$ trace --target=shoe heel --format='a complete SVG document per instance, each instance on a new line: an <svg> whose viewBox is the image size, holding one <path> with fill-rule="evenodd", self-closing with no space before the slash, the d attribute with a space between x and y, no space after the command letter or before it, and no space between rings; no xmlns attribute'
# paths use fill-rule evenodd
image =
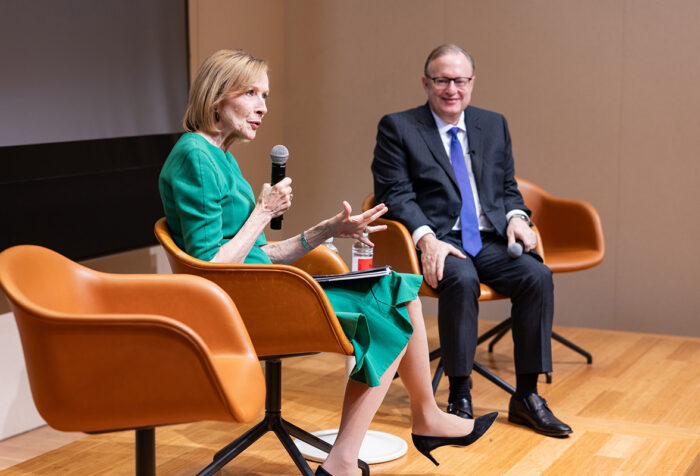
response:
<svg viewBox="0 0 700 476"><path fill-rule="evenodd" d="M423 453L425 456L437 466L439 466L439 462L432 456L430 452L426 452L428 453Z"/></svg>
<svg viewBox="0 0 700 476"><path fill-rule="evenodd" d="M414 445L418 451L426 457L437 466L439 466L439 462L431 455L431 451L435 448L427 443L426 439L416 435L412 435Z"/></svg>
<svg viewBox="0 0 700 476"><path fill-rule="evenodd" d="M431 451L429 450L421 450L419 449L420 452L432 462L437 466L439 466L439 462L431 455Z"/></svg>

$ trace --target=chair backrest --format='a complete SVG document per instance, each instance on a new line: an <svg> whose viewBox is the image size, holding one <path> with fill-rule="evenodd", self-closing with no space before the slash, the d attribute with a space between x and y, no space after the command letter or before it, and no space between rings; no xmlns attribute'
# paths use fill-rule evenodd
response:
<svg viewBox="0 0 700 476"><path fill-rule="evenodd" d="M327 297L318 283L306 272L294 266L285 265L212 263L200 260L187 254L175 244L169 231L164 217L155 224L155 234L165 251L173 272L198 275L212 281L220 286L231 296L245 323L259 357L317 352L332 352L353 356L354 350L344 333ZM331 264L325 271L348 269L333 257ZM307 265L315 258L308 257ZM322 248L315 253L325 252Z"/></svg>
<svg viewBox="0 0 700 476"><path fill-rule="evenodd" d="M0 284L10 302L21 338L29 382L36 407L46 422L58 430L91 432L116 430L202 420L249 421L257 415L264 401L264 380L254 350L231 299L215 286L199 278L156 275L113 275L90 270L46 248L24 245L10 248L0 253ZM220 321L229 320L231 325L222 326L221 332L239 332L229 336L232 344L215 352L199 334L178 319L157 311L166 306L155 291L170 288L164 295L176 296L189 289L201 302L186 298L177 306L183 314L212 311ZM193 315L189 319L196 320L201 316Z"/></svg>
<svg viewBox="0 0 700 476"><path fill-rule="evenodd" d="M516 177L519 189L527 206L532 212L532 220L538 227L544 244L545 262L554 272L566 272L586 269L601 263L605 254L605 244L601 219L595 208L588 202L555 197L537 185L525 179Z"/></svg>

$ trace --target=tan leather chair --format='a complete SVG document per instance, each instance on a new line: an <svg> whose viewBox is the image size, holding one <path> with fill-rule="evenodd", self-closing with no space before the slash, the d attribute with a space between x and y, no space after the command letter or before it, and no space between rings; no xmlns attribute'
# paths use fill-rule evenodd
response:
<svg viewBox="0 0 700 476"><path fill-rule="evenodd" d="M134 429L136 433L136 475L155 475L155 426L203 420L246 422L253 420L261 410L265 391L263 375L251 342L236 308L227 294L207 280L192 276L107 274L88 269L46 248L22 244L0 252L0 284L10 302L21 338L31 391L38 411L50 426L61 431L102 432ZM199 474L213 474L206 470Z"/></svg>
<svg viewBox="0 0 700 476"><path fill-rule="evenodd" d="M538 226L544 248L544 263L555 273L570 272L584 270L597 265L603 260L605 253L605 245L601 220L595 208L588 202L555 197L528 180L516 177L519 189L526 204L532 213L531 218ZM553 331L552 338L585 357L588 364L592 364L592 354L557 333ZM505 329L495 335L489 344L489 351L492 351L494 345L509 329ZM548 375L548 381L552 380Z"/></svg>
<svg viewBox="0 0 700 476"><path fill-rule="evenodd" d="M418 257L411 235L406 227L398 221L381 218L372 224L388 226L386 230L372 235L372 240L375 245L373 266L390 265L394 271L416 274L422 274ZM511 385L475 361L473 367L475 371L508 392L513 394L515 390ZM483 302L508 299L481 282L479 302ZM501 332L510 328L509 319L494 327L478 338L477 345L482 342ZM436 391L443 373L442 361L440 361L433 377L433 391ZM437 298L438 294L423 281L419 294L423 296ZM371 193L364 198L362 206L364 212L375 205L374 194ZM430 355L430 361L440 357L440 348L432 351ZM541 245L541 240L538 240L537 252L542 255L544 251ZM537 228L533 227L537 232Z"/></svg>
<svg viewBox="0 0 700 476"><path fill-rule="evenodd" d="M259 424L231 443L216 455L221 467L239 454L268 431L274 431L303 475L314 476L312 471L292 441L290 435L326 452L330 451L331 445L281 418L281 358L321 352L333 352L345 355L354 355L354 349L346 337L322 288L309 274L337 274L347 272L348 268L339 256L324 246L319 246L292 266L287 265L210 263L189 256L174 243L163 217L155 224L155 234L166 252L173 272L198 275L217 283L230 295L240 312L259 358L264 361L267 392L265 417ZM362 461L357 462L364 474L369 474L368 466Z"/></svg>

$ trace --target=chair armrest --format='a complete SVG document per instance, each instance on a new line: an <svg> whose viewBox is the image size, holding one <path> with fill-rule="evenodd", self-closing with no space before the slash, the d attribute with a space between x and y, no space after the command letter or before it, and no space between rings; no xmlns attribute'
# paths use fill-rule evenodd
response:
<svg viewBox="0 0 700 476"><path fill-rule="evenodd" d="M306 272L311 275L321 275L340 274L347 273L349 270L346 264L338 254L324 245L320 245L307 253L305 256L293 263L294 266Z"/></svg>
<svg viewBox="0 0 700 476"><path fill-rule="evenodd" d="M354 349L348 340L321 286L307 273L293 266L287 265L210 263L184 256L181 260L170 260L174 272L192 274L203 277L218 284L233 300L242 317L258 356L264 357L274 355L316 352L333 352L349 355L354 354Z"/></svg>
<svg viewBox="0 0 700 476"><path fill-rule="evenodd" d="M237 375L219 375L213 363L214 359L202 338L184 324L164 316L129 314L94 315L88 314L73 317L57 314L41 319L27 317L20 320L24 352L35 403L41 415L55 428L66 431L104 431L208 419L226 421L251 421L261 409L264 398L264 380L257 358L251 348L228 357L236 362ZM245 391L233 392L221 380L245 379Z"/></svg>
<svg viewBox="0 0 700 476"><path fill-rule="evenodd" d="M373 234L371 238L375 245L374 250L373 262L374 266L381 266L390 265L394 271L405 273L417 274L421 274L420 264L417 257L417 253L411 236L406 227L400 222L393 220L378 218L372 225L386 225L388 229Z"/></svg>
<svg viewBox="0 0 700 476"><path fill-rule="evenodd" d="M253 347L252 343L238 310L229 296L219 287L206 280L196 276L180 275L120 275L95 272L97 276L91 298L93 311L101 313L126 314L151 314L169 316L191 329L206 342L210 351L215 354L237 353Z"/></svg>
<svg viewBox="0 0 700 476"><path fill-rule="evenodd" d="M531 228L535 232L537 239L537 244L535 250L540 256L543 260L544 262L545 258L545 248L541 234L538 227L537 226L533 224Z"/></svg>
<svg viewBox="0 0 700 476"><path fill-rule="evenodd" d="M605 252L604 238L601 220L595 208L588 202L555 197L550 195L542 197L542 206L536 218L538 226L542 235L546 253L566 252L572 250L584 250L596 252L600 258L598 262L603 259Z"/></svg>

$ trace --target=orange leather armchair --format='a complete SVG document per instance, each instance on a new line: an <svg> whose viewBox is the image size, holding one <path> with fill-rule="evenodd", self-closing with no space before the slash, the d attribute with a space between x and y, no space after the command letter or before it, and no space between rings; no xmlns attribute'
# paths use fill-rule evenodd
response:
<svg viewBox="0 0 700 476"><path fill-rule="evenodd" d="M398 221L380 218L373 225L387 225L387 230L372 235L372 240L375 244L374 253L374 266L390 265L395 271L416 274L422 274L419 260L411 235L406 227ZM497 376L477 362L474 362L474 370L509 393L513 394L515 390L512 386ZM481 282L480 287L481 294L479 298L480 302L508 299ZM501 332L503 328L508 329L510 325L504 321L478 338L478 344ZM424 281L418 293L423 296L437 298L438 294L430 287ZM433 378L433 391L436 391L443 372L442 362L440 361ZM364 198L362 206L364 212L375 205L374 193L371 193ZM440 357L440 348L432 351L430 355L430 361ZM544 252L539 238L537 250L542 256ZM537 233L537 228L533 227Z"/></svg>
<svg viewBox="0 0 700 476"><path fill-rule="evenodd" d="M135 429L136 433L136 475L155 475L155 426L203 420L246 422L255 418L261 411L265 389L262 372L249 337L236 308L228 295L207 280L192 276L107 274L88 269L46 248L24 245L10 248L0 253L0 284L10 302L19 330L32 394L38 411L51 427L64 431L99 432Z"/></svg>
<svg viewBox="0 0 700 476"><path fill-rule="evenodd" d="M354 349L346 337L322 288L309 274L337 274L347 272L348 268L339 256L324 246L319 246L292 266L287 265L211 263L189 256L174 243L163 217L155 225L155 235L165 250L173 272L201 276L218 284L230 295L240 312L259 358L265 362L265 375L267 390L265 417L260 423L217 453L218 469L234 458L268 431L274 431L303 475L314 476L312 471L292 441L290 435L326 452L330 451L331 445L285 420L281 416L281 358L320 352L333 352L345 355L354 355ZM360 460L359 464L364 474L369 474L368 466Z"/></svg>

